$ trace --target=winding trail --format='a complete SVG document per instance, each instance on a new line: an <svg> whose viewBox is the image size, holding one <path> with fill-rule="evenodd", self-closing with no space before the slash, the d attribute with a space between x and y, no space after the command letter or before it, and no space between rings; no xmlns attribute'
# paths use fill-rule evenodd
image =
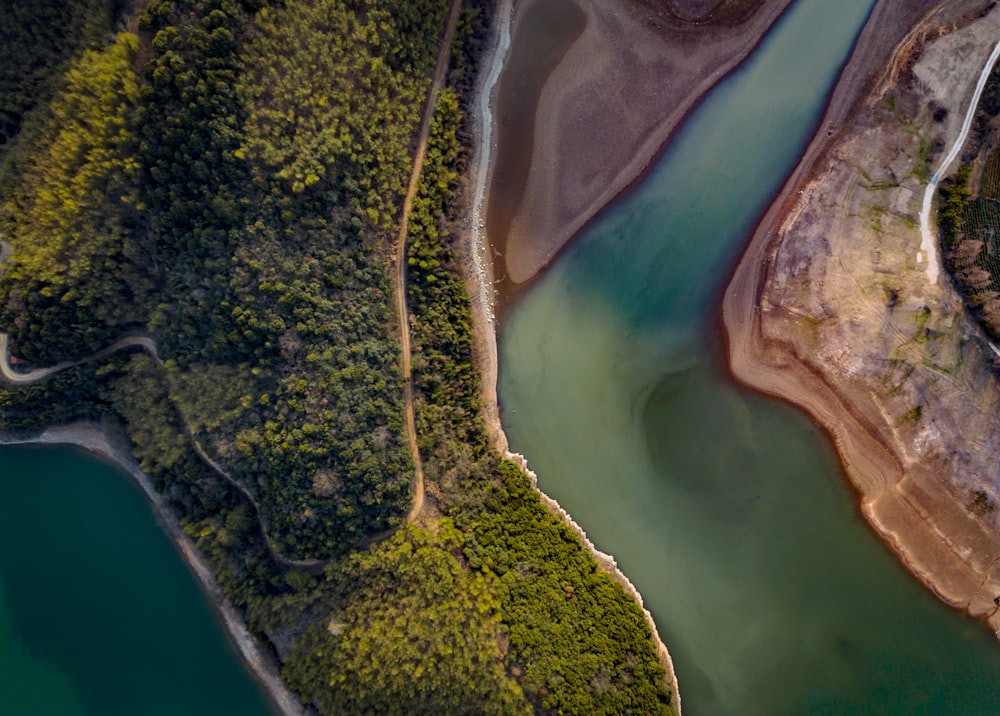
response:
<svg viewBox="0 0 1000 716"><path fill-rule="evenodd" d="M983 68L967 110L961 130L959 135L926 186L920 216L921 241L920 250L917 256L918 264L925 255L927 260L926 272L930 283L936 284L940 274L940 262L937 250L937 242L930 225L930 212L934 193L942 176L960 152L968 136L982 94L993 67L1000 55L1000 41L998 41ZM994 352L1000 355L996 347L991 345Z"/></svg>
<svg viewBox="0 0 1000 716"><path fill-rule="evenodd" d="M409 216L422 172L437 95L444 85L450 58L450 46L456 30L461 8L461 0L451 0L445 30L439 46L435 69L423 112L413 168L403 206L397 242L396 289L401 341L401 370L404 381L404 408L405 428L415 469L413 499L406 521L411 524L419 515L424 504L424 483L422 465L417 442L414 407L410 332L406 299L406 245ZM20 386L30 385L62 371L106 356L131 346L141 347L162 368L164 364L158 353L156 342L147 336L132 336L126 337L91 355L77 361L65 361L53 366L16 372L10 365L10 342L8 334L0 334L0 375L10 384ZM210 457L200 444L179 408L186 437L199 458L215 472L241 492L256 509L268 547L276 561L286 566L321 570L325 562L318 560L292 560L284 557L274 548L268 536L260 505L247 489ZM368 544L393 534L394 529L364 540L361 544ZM9 246L4 242L4 258L10 253Z"/></svg>
<svg viewBox="0 0 1000 716"><path fill-rule="evenodd" d="M155 343L150 338L140 336L126 337L95 353L78 361L65 361L50 367L36 368L23 372L14 370L10 364L9 341L9 334L0 334L0 373L7 382L13 385L23 386L32 384L62 371L106 356L129 346L139 346L143 348L158 360Z"/></svg>
<svg viewBox="0 0 1000 716"><path fill-rule="evenodd" d="M63 362L51 367L37 368L22 372L13 370L10 365L9 344L9 334L0 334L0 373L7 382L19 386L26 386L40 381L58 372L102 358L128 347L141 347L161 369L166 367L159 354L156 342L148 336L128 336L80 360ZM320 573L325 565L324 561L316 559L296 560L285 557L275 548L269 537L261 506L250 492L211 457L206 452L192 430L180 406L173 403L179 415L184 433L197 456L211 469L241 493L256 510L264 539L273 559L285 567L304 568L313 573Z"/></svg>
<svg viewBox="0 0 1000 716"><path fill-rule="evenodd" d="M405 522L411 523L417 519L424 505L424 479L421 459L418 448L413 394L412 363L409 317L406 298L406 253L408 230L408 219L417 190L424 162L437 95L443 87L450 59L450 50L461 8L461 0L451 0L444 35L440 43L434 73L424 109L415 152L415 157L407 192L404 199L397 239L396 277L397 310L400 326L401 354L401 371L404 382L404 425L414 466L413 501Z"/></svg>
<svg viewBox="0 0 1000 716"><path fill-rule="evenodd" d="M413 168L403 205L397 243L396 289L401 341L401 370L404 381L404 410L405 428L415 469L412 505L405 521L410 524L418 518L424 503L424 484L422 464L418 449L414 407L410 332L406 299L406 244L409 216L422 172L437 95L443 86L450 59L450 46L456 30L461 8L461 0L451 0L445 30L439 46L435 69L422 115ZM10 340L8 334L0 333L0 376L11 385L22 386L33 384L60 372L107 356L128 347L140 347L162 368L164 364L158 353L156 341L146 336L128 336L78 361L64 361L53 366L20 371L14 370L10 363ZM304 568L314 574L323 570L325 562L317 559L295 560L284 557L272 544L260 505L248 489L233 477L206 452L192 431L179 406L175 406L179 413L185 434L194 451L205 464L240 492L255 508L265 542L274 560L286 567ZM363 547L386 538L395 532L397 527L360 541L355 547ZM12 252L8 242L0 242L0 266Z"/></svg>

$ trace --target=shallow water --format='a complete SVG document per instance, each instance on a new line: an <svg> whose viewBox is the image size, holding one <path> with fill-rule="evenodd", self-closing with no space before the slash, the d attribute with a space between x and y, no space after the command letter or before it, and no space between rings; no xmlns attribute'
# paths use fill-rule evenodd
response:
<svg viewBox="0 0 1000 716"><path fill-rule="evenodd" d="M675 660L686 716L837 714L1000 714L1000 650L986 630L941 606L907 574L864 525L825 437L800 412L734 387L723 369L713 304L754 222L798 157L822 109L827 94L873 2L799 0L748 63L706 98L646 180L593 224L509 314L502 334L500 396L512 449L525 453L543 488L567 509L602 549L612 553L643 595Z"/></svg>
<svg viewBox="0 0 1000 716"><path fill-rule="evenodd" d="M234 714L250 716L274 714L263 693L245 669L194 580L171 543L159 529L141 493L123 474L83 453L68 448L0 447L0 715L176 716Z"/></svg>
<svg viewBox="0 0 1000 716"><path fill-rule="evenodd" d="M490 236L507 237L514 214L522 202L534 145L536 112L539 99L548 78L586 27L587 17L574 0L541 0L519 10L518 31L514 34L505 67L497 87L495 117L498 144L506 150L496 157L490 180L490 193L487 208L487 225ZM500 255L506 253L502 241L497 244Z"/></svg>

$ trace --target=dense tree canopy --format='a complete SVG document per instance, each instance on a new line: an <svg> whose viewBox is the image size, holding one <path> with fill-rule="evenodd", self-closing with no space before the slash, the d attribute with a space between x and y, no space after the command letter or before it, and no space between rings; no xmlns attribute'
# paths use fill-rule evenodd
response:
<svg viewBox="0 0 1000 716"><path fill-rule="evenodd" d="M17 248L0 281L0 320L11 329L20 352L37 361L50 362L83 356L109 343L127 327L144 322L143 309L150 284L138 262L138 250L131 231L139 166L134 155L133 113L139 96L139 82L132 68L138 48L138 38L124 33L108 49L86 52L67 70L61 91L51 103L47 120L33 138L30 166L22 169L22 178L3 204L3 233Z"/></svg>
<svg viewBox="0 0 1000 716"><path fill-rule="evenodd" d="M79 50L101 46L112 27L115 17L122 9L122 3L115 0L33 0L29 2L6 3L0 16L0 150L18 134L25 116L38 102L51 96L60 79L66 64Z"/></svg>
<svg viewBox="0 0 1000 716"><path fill-rule="evenodd" d="M442 0L150 0L131 34L83 52L76 38L0 89L20 128L4 172L3 233L14 249L0 280L0 330L11 334L16 352L39 364L83 357L125 334L143 334L156 342L100 358L26 389L0 388L0 426L25 429L78 417L104 420L121 431L255 635L277 654L285 680L320 713L669 713L671 700L646 622L634 601L603 571L564 523L544 508L526 476L491 447L480 414L478 377L473 364L470 314L456 241L469 127L463 115L492 12L490 0L468 0L453 44L449 89L427 98L447 8ZM390 268L424 102L434 107L428 152L410 217L406 264L419 451L425 467L427 499L418 525L404 525L414 470L404 434L399 329ZM18 96L40 73L58 77L58 87L35 113ZM80 0L71 5L99 24L99 0ZM52 11L42 0L32 23Z"/></svg>

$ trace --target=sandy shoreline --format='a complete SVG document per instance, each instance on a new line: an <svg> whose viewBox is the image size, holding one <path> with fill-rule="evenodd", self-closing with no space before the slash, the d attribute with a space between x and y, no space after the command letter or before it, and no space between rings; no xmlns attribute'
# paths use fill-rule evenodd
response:
<svg viewBox="0 0 1000 716"><path fill-rule="evenodd" d="M97 455L131 478L141 489L149 503L159 525L167 535L209 599L232 644L239 652L252 675L267 695L276 712L286 716L305 716L306 712L295 695L290 692L280 678L277 667L269 655L264 653L246 627L241 616L223 593L204 558L191 541L182 531L160 495L155 490L149 477L143 472L125 447L114 442L100 426L88 423L75 423L70 425L48 428L36 435L25 437L0 432L0 445L34 444L75 446Z"/></svg>
<svg viewBox="0 0 1000 716"><path fill-rule="evenodd" d="M493 135L493 103L497 81L502 70L510 44L511 0L499 0L485 72L477 89L477 116L474 121L475 155L470 183L473 189L465 226L467 236L466 253L470 258L466 264L465 278L470 291L473 332L473 353L481 380L482 412L491 442L503 456L519 465L529 477L542 503L568 526L591 553L599 566L624 588L638 604L652 633L657 653L665 672L665 682L672 694L672 705L681 716L681 696L672 659L639 592L619 567L612 556L599 550L587 536L585 532L557 502L539 489L536 474L530 470L524 457L509 450L509 443L500 420L497 392L498 370L498 351L494 307L495 296L492 255L486 231L484 211L487 199L488 179L492 167L496 145Z"/></svg>
<svg viewBox="0 0 1000 716"><path fill-rule="evenodd" d="M544 267L551 263L571 238L609 204L643 176L686 117L710 89L742 63L790 4L792 0L768 0L759 4L736 24L687 23L635 1L608 4L590 0L575 0L586 16L586 28L544 82L532 128L533 146L529 172L521 179L524 197L509 218L509 234L491 238L499 254L498 272L504 280L504 292L513 292L529 282Z"/></svg>
<svg viewBox="0 0 1000 716"><path fill-rule="evenodd" d="M874 143L876 128L855 125L857 114L875 118L874 104L894 88L911 67L925 42L954 30L964 19L957 5L926 1L906 9L885 0L879 0L837 87L816 136L755 231L723 298L723 318L729 341L730 368L737 379L755 389L804 409L832 438L849 481L859 494L861 512L883 542L898 556L903 565L944 602L998 628L992 597L1000 593L998 562L1000 539L971 515L956 493L940 480L940 468L911 453L939 421L952 419L939 410L929 413L930 426L920 432L901 423L893 392L882 396L864 380L866 361L844 344L838 359L827 356L824 330L849 333L865 314L862 309L823 308L833 316L818 323L811 305L796 309L795 290L819 303L832 289L822 287L832 272L809 271L807 279L789 278L790 253L801 263L820 265L826 258L802 258L806 254L818 255L805 236L828 235L834 257L844 239L837 227L850 226L851 209L833 198L857 195L855 186L841 187L844 156L863 155L862 143ZM901 284L917 305L944 311L947 289L936 285L913 289L914 274L926 281L925 267L908 265L898 270L888 267L890 246L870 253L887 264L872 274ZM914 205L905 187L898 190L900 206L881 220L879 232L902 226L901 235L906 235ZM841 259L865 275L854 254ZM968 67L968 94L980 70ZM872 167L893 176L900 173L896 163L890 168ZM925 384L932 387L942 376L932 376ZM820 340L820 348L806 348L811 340ZM964 113L964 104L949 111ZM821 219L837 212L846 216Z"/></svg>

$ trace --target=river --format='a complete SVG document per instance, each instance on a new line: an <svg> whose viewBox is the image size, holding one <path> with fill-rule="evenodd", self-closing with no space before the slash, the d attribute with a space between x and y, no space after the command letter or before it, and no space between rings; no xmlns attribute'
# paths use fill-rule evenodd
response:
<svg viewBox="0 0 1000 716"><path fill-rule="evenodd" d="M0 714L27 716L136 716L217 715L264 716L275 712L231 645L206 599L169 540L157 526L141 492L124 474L84 453L69 448L0 446Z"/></svg>
<svg viewBox="0 0 1000 716"><path fill-rule="evenodd" d="M819 118L831 86L873 4L872 0L798 0L746 64L707 96L644 180L594 222L506 315L500 349L500 399L511 448L526 455L542 489L563 504L603 551L611 552L642 593L674 658L686 716L845 714L996 715L1000 710L1000 649L985 629L942 606L907 574L865 525L827 439L802 413L734 386L725 370L717 312L718 297L752 226L798 158Z"/></svg>

